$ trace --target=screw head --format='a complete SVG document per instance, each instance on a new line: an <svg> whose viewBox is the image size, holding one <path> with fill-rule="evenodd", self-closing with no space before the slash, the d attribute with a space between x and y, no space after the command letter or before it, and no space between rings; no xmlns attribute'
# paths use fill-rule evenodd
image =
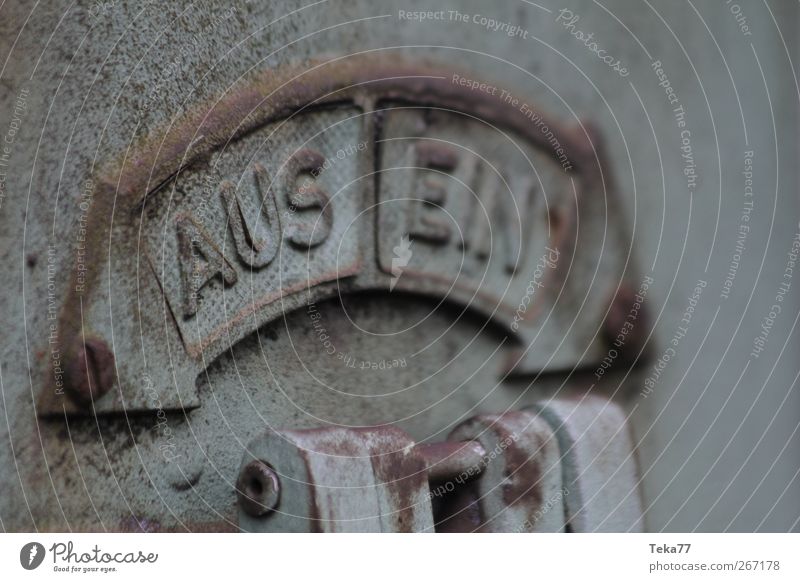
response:
<svg viewBox="0 0 800 582"><path fill-rule="evenodd" d="M73 355L68 361L66 371L69 391L74 400L84 405L100 398L109 391L114 382L115 375L114 354L104 340L88 337L78 343Z"/></svg>
<svg viewBox="0 0 800 582"><path fill-rule="evenodd" d="M249 515L253 517L261 517L271 512L277 508L280 498L280 482L278 476L268 464L258 459L247 464L240 472L237 482L237 496L240 507Z"/></svg>

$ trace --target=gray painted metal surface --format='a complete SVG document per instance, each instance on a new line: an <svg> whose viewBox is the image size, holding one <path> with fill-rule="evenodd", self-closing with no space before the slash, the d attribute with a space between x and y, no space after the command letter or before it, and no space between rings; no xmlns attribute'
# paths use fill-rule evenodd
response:
<svg viewBox="0 0 800 582"><path fill-rule="evenodd" d="M646 530L796 530L798 501L796 354L796 293L780 300L781 313L771 317L797 231L797 98L790 60L796 53L797 7L776 2L749 8L746 32L725 4L574 3L573 26L556 5L505 2L491 8L476 0L443 6L447 19L420 23L401 16L395 3L196 2L193 7L92 1L32 8L18 1L0 8L0 136L14 138L0 150L0 308L5 331L0 354L0 519L7 530L238 530L236 479L247 444L267 430L398 425L416 442L439 442L470 417L514 411L552 396L609 395L625 409L638 455ZM572 33L589 30L622 65L613 70ZM519 26L519 34L487 28L476 15ZM568 170L542 126L544 118L574 167ZM92 396L88 405L69 393L76 383ZM423 2L405 2L402 10L426 9ZM466 200L490 207L484 217ZM453 75L487 84L463 85Z"/></svg>

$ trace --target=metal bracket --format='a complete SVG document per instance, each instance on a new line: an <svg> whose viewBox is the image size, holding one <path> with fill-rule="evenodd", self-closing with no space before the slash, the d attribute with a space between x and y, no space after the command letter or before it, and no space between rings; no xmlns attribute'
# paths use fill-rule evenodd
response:
<svg viewBox="0 0 800 582"><path fill-rule="evenodd" d="M641 530L643 524L632 445L622 410L615 403L592 395L579 400L550 400L527 410L477 416L457 426L444 443L416 443L403 430L392 426L273 431L252 440L241 466L237 486L240 530L254 532L472 532L569 532Z"/></svg>

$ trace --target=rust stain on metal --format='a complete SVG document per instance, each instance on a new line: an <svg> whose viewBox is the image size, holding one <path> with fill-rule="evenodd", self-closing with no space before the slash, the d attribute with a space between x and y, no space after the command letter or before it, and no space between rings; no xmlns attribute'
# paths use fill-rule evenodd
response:
<svg viewBox="0 0 800 582"><path fill-rule="evenodd" d="M405 62L401 59L358 56L313 63L303 68L290 68L258 74L225 96L196 106L177 123L155 129L132 149L132 153L108 164L93 182L93 195L86 222L86 269L80 273L74 270L59 321L59 344L66 347L65 356L71 356L69 347L83 332L79 306L90 304L97 290L100 274L105 266L104 243L108 238L114 213L129 215L184 169L205 159L214 151L229 141L267 123L290 117L302 111L338 103L372 104L399 103L433 107L466 113L487 123L516 132L555 159L547 138L521 111L495 96L467 89L449 80L453 71L426 64ZM594 175L596 154L590 140L579 131L566 129L549 119L548 125L579 173ZM221 344L231 326L226 325L215 330L202 344L186 346L191 357L196 358L206 350ZM60 394L49 384L42 392L39 402L41 408L52 410ZM232 325L246 318L269 302L268 298L235 315ZM336 275L345 276L356 271L360 265L350 265ZM445 155L439 162L444 165L452 163Z"/></svg>
<svg viewBox="0 0 800 582"><path fill-rule="evenodd" d="M543 495L541 490L542 478L539 464L535 458L534 452L544 450L545 443L543 439L537 435L536 440L538 445L536 451L527 450L526 447L520 447L513 444L504 451L506 481L502 488L502 499L508 506L522 505L530 507L534 510L542 505ZM503 439L511 439L514 435L503 432Z"/></svg>
<svg viewBox="0 0 800 582"><path fill-rule="evenodd" d="M71 397L78 403L83 406L87 405L103 396L113 386L115 377L114 355L109 346L102 340L92 337L86 337L75 350L73 355L68 359L66 368L67 384Z"/></svg>
<svg viewBox="0 0 800 582"><path fill-rule="evenodd" d="M450 441L417 445L416 449L422 455L426 462L429 479L433 481L445 480L457 477L462 473L471 477L477 477L483 469L485 450L479 442L475 441L454 442Z"/></svg>
<svg viewBox="0 0 800 582"><path fill-rule="evenodd" d="M458 164L458 158L451 148L438 143L433 143L423 142L417 146L418 162L421 165L433 168L449 171L453 170Z"/></svg>
<svg viewBox="0 0 800 582"><path fill-rule="evenodd" d="M316 493L317 489L314 479L310 471L304 477L309 494L308 518L310 522L309 530L313 533L322 533L323 529L322 516L320 511ZM306 467L309 465L308 452L301 448L298 453L303 460Z"/></svg>
<svg viewBox="0 0 800 582"><path fill-rule="evenodd" d="M372 457L372 467L379 482L386 486L393 501L392 506L398 509L391 517L395 525L394 531L401 532L411 532L413 529L416 494L421 490L427 490L428 484L425 474L425 464L418 456L411 454L406 456L401 452L396 452L389 455L376 456Z"/></svg>
<svg viewBox="0 0 800 582"><path fill-rule="evenodd" d="M629 315L633 306L637 301L637 291L626 281L619 288L610 303L603 330L604 338L609 345L614 345L620 334L624 333L624 342L619 345L619 359L621 363L630 363L644 349L649 329L649 324L646 306L642 304L638 311L635 320L629 323Z"/></svg>

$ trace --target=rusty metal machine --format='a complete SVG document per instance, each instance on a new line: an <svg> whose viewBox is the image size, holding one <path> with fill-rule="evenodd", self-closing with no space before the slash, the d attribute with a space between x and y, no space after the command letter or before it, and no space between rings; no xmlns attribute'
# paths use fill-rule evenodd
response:
<svg viewBox="0 0 800 582"><path fill-rule="evenodd" d="M649 177L640 178L615 134L614 109L602 108L609 86L600 94L528 34L550 36L588 71L605 66L554 25L556 9L514 2L491 8L479 2L458 2L460 20L414 2L402 8L386 3L199 2L193 7L92 0L32 20L14 41L27 9L19 2L0 27L4 52L14 56L0 75L3 104L19 111L15 141L8 146L2 203L5 334L0 378L3 387L0 516L4 529L57 531L442 532L560 532L637 531L664 526L650 460L661 458L647 438L655 414L638 394L672 333L671 323L656 332L653 288L667 289L670 267L645 254L634 237L658 237L659 210ZM625 95L633 95L621 75L645 58L623 51L613 74ZM644 63L640 91L648 97L664 93ZM645 181L640 205L635 180Z"/></svg>

